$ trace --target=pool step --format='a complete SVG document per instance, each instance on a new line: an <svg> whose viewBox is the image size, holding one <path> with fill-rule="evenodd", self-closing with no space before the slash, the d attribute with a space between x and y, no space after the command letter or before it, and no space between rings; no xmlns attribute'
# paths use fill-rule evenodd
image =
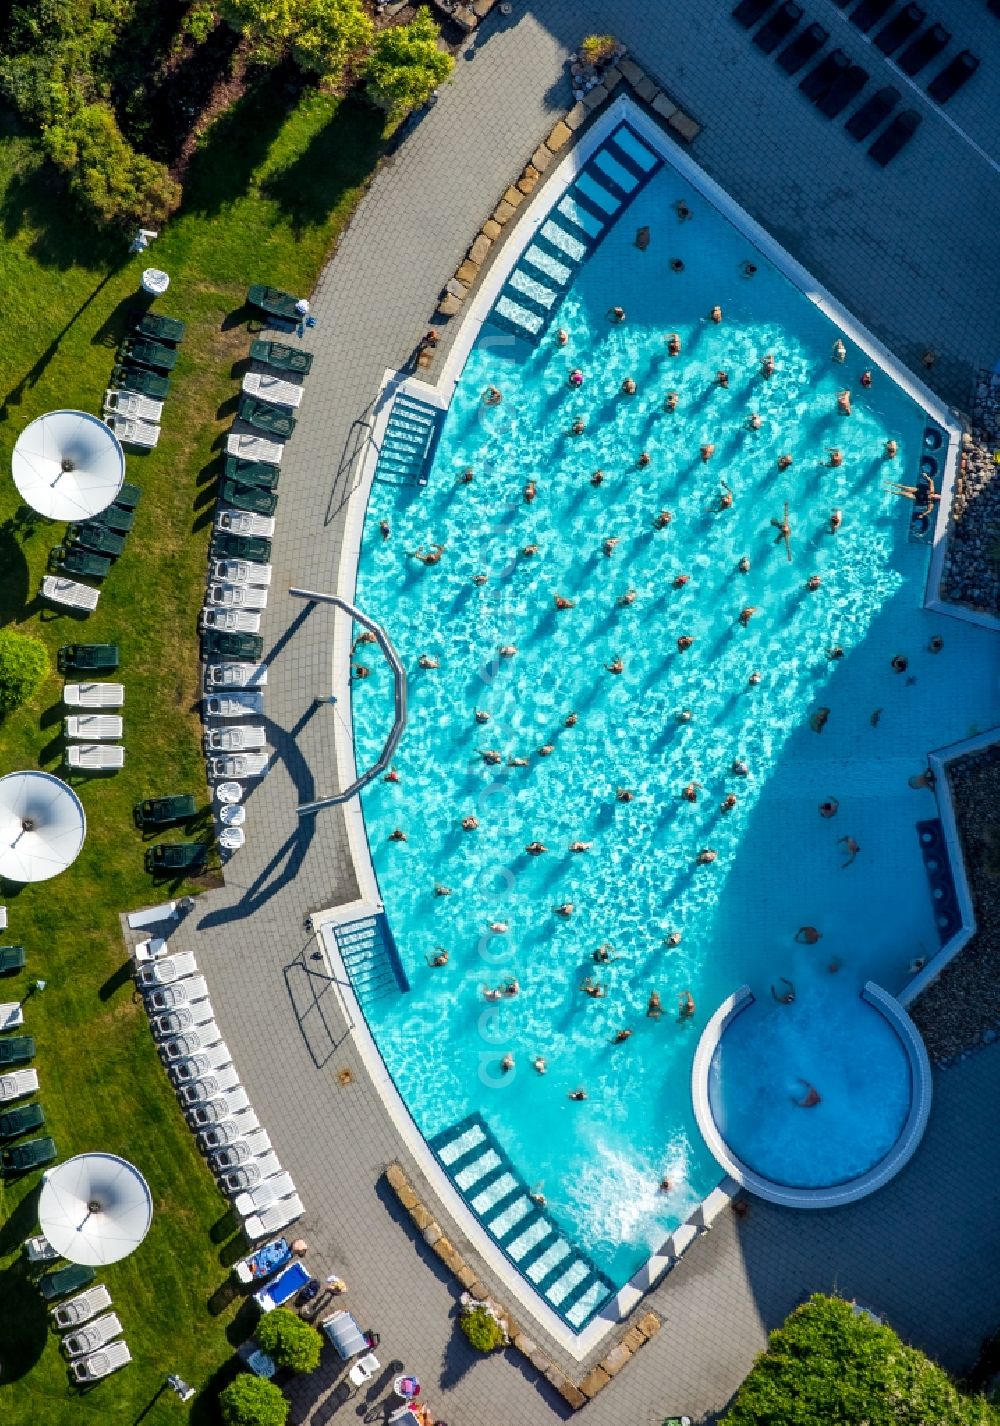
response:
<svg viewBox="0 0 1000 1426"><path fill-rule="evenodd" d="M415 486L426 485L444 418L444 411L401 391L394 398L388 421L382 436L374 478L384 483Z"/></svg>
<svg viewBox="0 0 1000 1426"><path fill-rule="evenodd" d="M334 931L342 960L362 1010L370 1003L395 994L408 992L410 987L385 915L379 914L335 926Z"/></svg>
<svg viewBox="0 0 1000 1426"><path fill-rule="evenodd" d="M491 324L535 347L541 342L579 267L647 182L663 165L662 159L624 122L594 151L563 196L554 205L511 272L487 319Z"/></svg>
<svg viewBox="0 0 1000 1426"><path fill-rule="evenodd" d="M546 1302L575 1330L580 1330L616 1290L614 1286L573 1243L540 1203L536 1202L480 1114L473 1114L429 1140L432 1149L472 1211L496 1243Z"/></svg>

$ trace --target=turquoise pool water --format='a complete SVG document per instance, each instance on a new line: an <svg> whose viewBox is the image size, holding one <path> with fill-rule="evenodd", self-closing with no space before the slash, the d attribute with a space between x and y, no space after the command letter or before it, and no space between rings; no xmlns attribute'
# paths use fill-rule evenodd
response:
<svg viewBox="0 0 1000 1426"><path fill-rule="evenodd" d="M393 1078L427 1137L480 1112L526 1183L544 1192L550 1214L620 1284L721 1177L692 1120L689 1066L701 1027L724 997L748 981L758 997L717 1071L715 1090L734 1125L752 1112L755 1093L784 1094L797 1075L823 1082L824 1104L783 1128L772 1157L791 1180L828 1172L814 1157L833 1128L848 1169L874 1161L900 1115L891 1054L883 1057L889 1087L854 1101L833 1086L833 1064L846 1082L868 1053L859 987L871 976L894 993L938 942L913 822L936 814L933 794L908 787L927 752L996 722L997 640L990 633L921 610L929 549L907 540L910 505L883 490L885 476L912 481L919 464L924 414L876 367L870 390L858 383L869 362L850 342L843 365L830 359L837 329L686 183L667 170L653 180L579 273L557 319L570 335L562 349L551 333L536 350L485 326L458 383L426 489L373 486L359 570L358 605L386 626L409 671L410 720L396 761L400 782L372 784L362 802L381 893L413 989L368 1007L369 1022ZM376 757L393 716L389 670L362 645L371 676L353 687L359 769ZM778 1007L768 989L784 975L797 987L796 1003ZM771 1047L776 1077L762 1090L749 1083ZM482 991L514 978L521 994L492 1004ZM792 561L772 524L788 501ZM443 543L441 563L427 568L406 552ZM677 1020L678 995L692 991L695 1016ZM804 924L823 932L813 948L793 939ZM849 867L837 841L846 835L862 849ZM838 415L836 392L850 387L854 414ZM579 989L589 975L608 989L598 1000ZM723 478L735 494L732 509L718 509ZM679 223L671 205L682 197L695 217ZM681 335L681 356L667 356L665 334ZM489 384L504 394L498 407L480 403ZM836 817L820 818L819 802L838 798ZM606 942L615 959L595 965L593 951ZM777 371L766 381L759 362L770 351ZM620 326L605 317L614 303L628 312ZM450 954L444 968L426 964L441 946ZM830 713L820 734L809 723L821 707ZM645 224L652 240L644 253L633 242ZM645 1014L655 988L666 1013ZM888 437L900 443L895 460L882 459ZM566 381L576 366L586 378L577 392ZM661 508L673 515L665 531L652 524ZM537 839L550 850L534 858L523 849ZM618 394L627 375L638 384L634 397ZM666 391L678 392L677 410L662 410ZM576 603L557 612L554 594Z"/></svg>

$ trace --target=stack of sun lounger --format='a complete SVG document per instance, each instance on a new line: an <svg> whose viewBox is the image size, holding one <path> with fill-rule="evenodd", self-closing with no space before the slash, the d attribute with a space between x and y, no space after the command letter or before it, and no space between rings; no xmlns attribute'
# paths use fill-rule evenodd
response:
<svg viewBox="0 0 1000 1426"><path fill-rule="evenodd" d="M214 1015L205 980L199 974L193 953L172 953L167 941L143 941L134 953L136 983L143 996L152 1034L176 1094L223 1193L230 1198L242 1218L247 1236L252 1242L294 1222L305 1211L289 1174L283 1170L269 1138L252 1109Z"/></svg>
<svg viewBox="0 0 1000 1426"><path fill-rule="evenodd" d="M177 348L185 335L185 324L177 319L150 312L135 326L133 334L122 345L110 387L104 394L103 419L123 443L145 450L152 450L158 442L163 405L169 389L169 381L163 373L173 370L177 360Z"/></svg>

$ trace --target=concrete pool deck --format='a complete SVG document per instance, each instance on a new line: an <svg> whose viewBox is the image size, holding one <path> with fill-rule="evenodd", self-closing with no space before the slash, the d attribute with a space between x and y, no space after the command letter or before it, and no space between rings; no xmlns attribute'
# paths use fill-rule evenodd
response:
<svg viewBox="0 0 1000 1426"><path fill-rule="evenodd" d="M428 325L438 291L512 174L570 100L562 61L584 32L614 26L633 52L705 126L692 155L901 357L914 366L928 343L942 354L927 382L948 400L965 403L972 372L1000 355L1000 283L989 246L1000 212L996 173L970 144L930 111L916 139L888 171L877 170L836 126L821 121L722 8L705 16L673 0L622 0L611 23L604 4L537 0L483 26L439 102L377 176L315 293L313 395L284 461L272 596L262 627L272 657L267 712L276 765L248 798L248 844L228 866L226 887L201 899L173 940L197 952L225 1035L253 1102L307 1206L302 1225L316 1263L348 1279L348 1307L382 1334L381 1354L416 1370L438 1415L466 1426L534 1426L569 1413L531 1370L502 1358L474 1358L453 1330L457 1287L402 1221L379 1179L385 1164L400 1156L398 1136L370 1083L331 985L318 974L306 916L360 895L339 810L299 823L294 807L336 785L335 744L347 734L335 708L311 706L330 687L330 622L284 593L291 584L333 589L354 452L386 365L401 365ZM935 1082L935 1110L920 1151L896 1181L870 1201L809 1218L756 1202L743 1222L727 1214L646 1299L665 1325L643 1354L585 1409L594 1422L653 1426L672 1410L700 1417L722 1410L776 1323L810 1290L835 1289L877 1308L907 1337L953 1368L963 1367L1000 1318L1000 1287L980 1266L1000 1249L1000 1227L992 1211L1000 1138L982 1134L982 1108L1000 1090L1000 1056L994 1046ZM942 0L934 14L984 59L983 71L950 106L980 149L1000 153L1000 114L989 102L1000 53L1000 25L988 15ZM359 1402L335 1410L331 1389L343 1371L327 1357L320 1371L290 1387L296 1422L346 1420ZM881 64L828 0L813 0L812 13L882 83ZM577 1372L555 1344L544 1343L554 1359ZM355 1080L343 1087L336 1075L346 1067Z"/></svg>

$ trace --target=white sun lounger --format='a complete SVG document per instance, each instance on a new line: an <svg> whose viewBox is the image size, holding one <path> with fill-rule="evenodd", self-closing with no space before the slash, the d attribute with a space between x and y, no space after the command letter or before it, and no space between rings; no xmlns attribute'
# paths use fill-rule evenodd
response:
<svg viewBox="0 0 1000 1426"><path fill-rule="evenodd" d="M83 743L68 746L65 751L65 761L68 767L84 771L120 770L124 765L125 749L119 746Z"/></svg>
<svg viewBox="0 0 1000 1426"><path fill-rule="evenodd" d="M33 1069L21 1069L0 1075L0 1103L7 1103L23 1097L38 1090L39 1086L38 1072Z"/></svg>
<svg viewBox="0 0 1000 1426"><path fill-rule="evenodd" d="M305 1211L301 1199L294 1194L277 1202L246 1218L243 1223L244 1234L251 1243L279 1231L298 1219Z"/></svg>
<svg viewBox="0 0 1000 1426"><path fill-rule="evenodd" d="M205 1074L232 1062L228 1049L222 1041L222 1034L213 1017L202 1024L170 1035L158 1045L160 1055L176 1084L175 1071L181 1062L185 1063L192 1062L182 1079L199 1078ZM203 1062L200 1074L193 1062L196 1057L203 1060L211 1052L214 1060L214 1050L220 1047L222 1054L217 1063Z"/></svg>
<svg viewBox="0 0 1000 1426"><path fill-rule="evenodd" d="M210 1154L230 1144L259 1133L264 1133L260 1126L258 1118L251 1108L246 1108L239 1113L216 1124L211 1125L198 1132L198 1147L203 1154ZM271 1146L268 1138L267 1147Z"/></svg>
<svg viewBox="0 0 1000 1426"><path fill-rule="evenodd" d="M87 713L64 718L65 737L89 741L117 739L123 736L123 721L121 716L110 714Z"/></svg>
<svg viewBox="0 0 1000 1426"><path fill-rule="evenodd" d="M238 780L261 776L266 773L270 759L270 749L263 752L252 751L208 757L207 762L208 777L213 781Z"/></svg>
<svg viewBox="0 0 1000 1426"><path fill-rule="evenodd" d="M227 438L226 447L227 454L243 459L276 465L280 464L283 452L283 445L262 436L248 433L244 434L233 433Z"/></svg>
<svg viewBox="0 0 1000 1426"><path fill-rule="evenodd" d="M65 706L79 708L119 708L123 706L125 695L124 686L120 683L110 683L90 682L65 685L63 692L63 699Z"/></svg>
<svg viewBox="0 0 1000 1426"><path fill-rule="evenodd" d="M263 693L256 690L239 690L234 692L210 695L203 700L205 716L226 719L263 713Z"/></svg>
<svg viewBox="0 0 1000 1426"><path fill-rule="evenodd" d="M214 630L228 632L244 632L255 633L259 632L261 617L259 613L243 609L229 608L221 609L203 608L201 612L200 625L201 630Z"/></svg>
<svg viewBox="0 0 1000 1426"><path fill-rule="evenodd" d="M190 1004L183 1004L162 1012L150 1014L150 1029L155 1039L163 1040L193 1031L197 1031L203 1026L209 1025L214 1019L214 1012L210 999L207 996ZM174 987L163 987L168 993Z"/></svg>
<svg viewBox="0 0 1000 1426"><path fill-rule="evenodd" d="M185 1083L177 1088L177 1096L183 1108L187 1109L207 1102L240 1087L239 1076L234 1066L230 1065L211 1073L193 1082Z"/></svg>
<svg viewBox="0 0 1000 1426"><path fill-rule="evenodd" d="M80 1327L74 1329L62 1338L60 1345L64 1353L71 1359L95 1352L122 1334L122 1326L116 1314L109 1312Z"/></svg>
<svg viewBox="0 0 1000 1426"><path fill-rule="evenodd" d="M146 998L147 1013L151 1016L162 1014L183 1007L192 1007L207 999L208 995L207 984L203 976L194 976L151 991Z"/></svg>
<svg viewBox="0 0 1000 1426"><path fill-rule="evenodd" d="M229 1139L228 1143L208 1152L211 1166L217 1174L232 1172L235 1168L252 1163L261 1163L270 1153L272 1146L267 1131L258 1126L244 1134ZM236 1121L229 1121L237 1127Z"/></svg>
<svg viewBox="0 0 1000 1426"><path fill-rule="evenodd" d="M278 405L296 409L302 401L304 388L272 374L251 372L244 377L242 388L245 392Z"/></svg>
<svg viewBox="0 0 1000 1426"><path fill-rule="evenodd" d="M120 388L106 390L104 396L104 411L105 419L109 413L155 423L160 423L164 403L132 391Z"/></svg>
<svg viewBox="0 0 1000 1426"><path fill-rule="evenodd" d="M23 1246L25 1255L29 1264L34 1265L49 1263L59 1260L61 1255L43 1235L39 1234L26 1239Z"/></svg>
<svg viewBox="0 0 1000 1426"><path fill-rule="evenodd" d="M210 574L213 581L234 584L245 584L264 587L270 586L272 574L272 565L232 558L213 560L210 566Z"/></svg>
<svg viewBox="0 0 1000 1426"><path fill-rule="evenodd" d="M140 989L150 989L184 979L196 973L197 968L194 954L190 952L182 952L175 955L164 957L142 965L137 969L136 980Z"/></svg>
<svg viewBox="0 0 1000 1426"><path fill-rule="evenodd" d="M223 1041L217 1024L213 1021L205 1025L176 1036L159 1046L171 1080L175 1087L188 1083L194 1083L232 1065L232 1055L227 1044ZM166 1046L174 1046L180 1051L172 1055L163 1053ZM204 1031L204 1043L197 1044L201 1031Z"/></svg>
<svg viewBox="0 0 1000 1426"><path fill-rule="evenodd" d="M266 588L247 584L213 583L208 586L206 597L206 604L214 608L240 608L262 610L267 606L268 592Z"/></svg>
<svg viewBox="0 0 1000 1426"><path fill-rule="evenodd" d="M295 1194L295 1187L290 1174L286 1172L279 1172L249 1191L241 1193L234 1199L234 1206L241 1217L248 1217L270 1204Z"/></svg>
<svg viewBox="0 0 1000 1426"><path fill-rule="evenodd" d="M132 1361L127 1344L122 1340L117 1340L110 1343L105 1347L71 1362L70 1368L74 1381L80 1385L103 1379Z"/></svg>
<svg viewBox="0 0 1000 1426"><path fill-rule="evenodd" d="M61 1331L80 1325L111 1306L112 1300L108 1289L101 1283L82 1292L51 1309L51 1314L55 1329Z"/></svg>
<svg viewBox="0 0 1000 1426"><path fill-rule="evenodd" d="M223 1191L230 1196L236 1196L245 1201L249 1198L251 1193L282 1176L282 1169L276 1153L270 1148L263 1155L236 1167L230 1168L220 1173L218 1181ZM251 1205L249 1212L254 1212L261 1205ZM267 1201L272 1201L278 1195L274 1195ZM249 1216L245 1213L241 1216Z"/></svg>
<svg viewBox="0 0 1000 1426"><path fill-rule="evenodd" d="M266 730L262 727L246 724L232 726L208 730L204 735L204 746L208 752L239 752L252 750L259 751L266 745Z"/></svg>
<svg viewBox="0 0 1000 1426"><path fill-rule="evenodd" d="M50 602L91 612L96 608L99 600L99 590L62 576L47 575L43 578L41 591L42 597Z"/></svg>
<svg viewBox="0 0 1000 1426"><path fill-rule="evenodd" d="M267 684L268 672L266 665L242 662L225 662L207 665L205 669L204 680L206 692L214 692L225 689L260 688Z"/></svg>
<svg viewBox="0 0 1000 1426"><path fill-rule="evenodd" d="M0 1003L0 1032L19 1027L24 1024L24 1016L20 1002L14 1002Z"/></svg>
<svg viewBox="0 0 1000 1426"><path fill-rule="evenodd" d="M212 1100L193 1107L187 1114L188 1124L197 1132L206 1131L248 1111L252 1112L246 1092L241 1085L232 1090L218 1095Z"/></svg>
<svg viewBox="0 0 1000 1426"><path fill-rule="evenodd" d="M216 530L226 533L269 537L274 535L275 528L275 519L252 512L236 510L224 507L217 511L215 522Z"/></svg>
<svg viewBox="0 0 1000 1426"><path fill-rule="evenodd" d="M159 425L152 422L107 413L104 418L105 422L115 433L123 444L127 444L146 449L153 449L158 442L160 431Z"/></svg>

